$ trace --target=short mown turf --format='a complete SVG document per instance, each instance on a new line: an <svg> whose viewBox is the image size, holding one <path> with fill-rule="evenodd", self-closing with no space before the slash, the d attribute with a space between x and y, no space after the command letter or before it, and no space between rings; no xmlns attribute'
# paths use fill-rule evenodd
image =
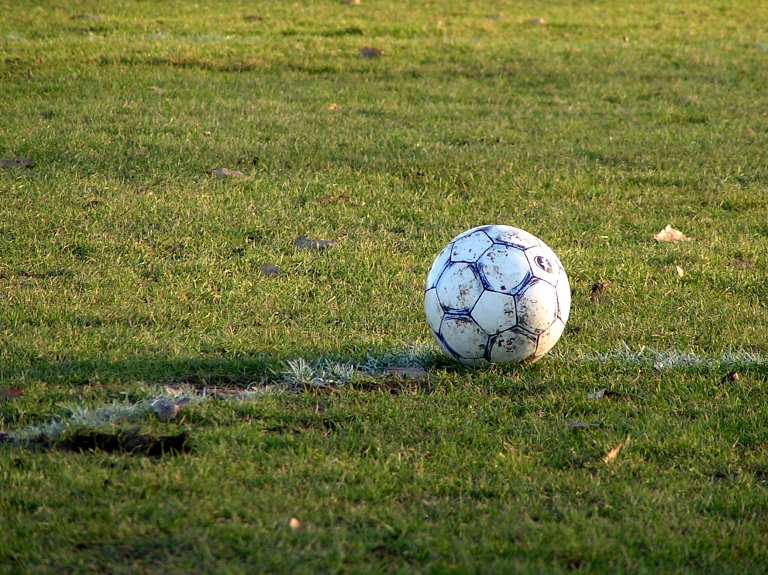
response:
<svg viewBox="0 0 768 575"><path fill-rule="evenodd" d="M383 2L75 2L0 3L0 158L28 158L33 164L0 169L0 573L485 573L764 573L768 560L768 171L768 7L756 2ZM531 366L465 370L441 358L428 333L421 306L423 279L441 246L465 229L486 223L514 224L539 236L558 253L571 279L573 305L566 333L550 355ZM651 238L668 224L690 238L677 244ZM177 414L165 418L152 401L182 398ZM427 369L415 379L381 371L390 365ZM298 237L334 242L324 250L301 249ZM218 177L219 167L241 173Z"/></svg>

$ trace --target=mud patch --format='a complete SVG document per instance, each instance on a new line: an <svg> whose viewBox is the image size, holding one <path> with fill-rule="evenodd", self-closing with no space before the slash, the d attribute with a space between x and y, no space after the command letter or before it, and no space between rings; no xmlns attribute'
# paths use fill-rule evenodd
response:
<svg viewBox="0 0 768 575"><path fill-rule="evenodd" d="M165 455L176 455L191 451L188 433L168 434L163 435L148 433L143 433L137 428L109 432L83 429L75 431L60 441L55 443L53 447L63 451L78 452L101 451L108 453L122 453L150 457L159 457Z"/></svg>

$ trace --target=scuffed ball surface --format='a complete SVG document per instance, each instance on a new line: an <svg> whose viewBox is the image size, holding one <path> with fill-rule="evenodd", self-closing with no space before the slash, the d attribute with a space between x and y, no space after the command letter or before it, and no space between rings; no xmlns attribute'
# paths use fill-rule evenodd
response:
<svg viewBox="0 0 768 575"><path fill-rule="evenodd" d="M558 257L544 242L524 230L504 225L488 225L471 229L453 239L437 256L428 274L425 285L424 308L430 331L443 351L452 358L465 364L534 362L552 348L562 335L570 310L570 288L567 276Z"/></svg>

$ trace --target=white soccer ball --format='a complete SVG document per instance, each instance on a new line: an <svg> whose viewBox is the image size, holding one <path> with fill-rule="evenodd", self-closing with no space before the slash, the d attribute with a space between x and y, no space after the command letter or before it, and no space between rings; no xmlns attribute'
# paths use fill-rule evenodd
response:
<svg viewBox="0 0 768 575"><path fill-rule="evenodd" d="M569 315L571 298L569 282L560 260L544 242L524 230L504 225L487 225L471 229L454 238L435 259L425 282L424 307L430 331L443 351L450 357L464 364L513 363L537 361L554 346L562 334Z"/></svg>

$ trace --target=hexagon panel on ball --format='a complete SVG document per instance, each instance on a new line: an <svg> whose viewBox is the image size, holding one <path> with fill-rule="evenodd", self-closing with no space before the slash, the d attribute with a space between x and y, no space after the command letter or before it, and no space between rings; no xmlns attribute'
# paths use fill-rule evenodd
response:
<svg viewBox="0 0 768 575"><path fill-rule="evenodd" d="M451 253L451 262L458 262L474 263L487 249L493 245L492 241L489 238L481 229L454 241Z"/></svg>
<svg viewBox="0 0 768 575"><path fill-rule="evenodd" d="M463 263L456 263L448 266L443 273L437 283L437 296L444 309L458 311L471 309L479 298L483 291L483 286L477 274L471 265Z"/></svg>
<svg viewBox="0 0 768 575"><path fill-rule="evenodd" d="M444 343L461 359L480 359L484 357L488 340L487 334L472 319L465 317L446 317L442 323L440 333Z"/></svg>
<svg viewBox="0 0 768 575"><path fill-rule="evenodd" d="M531 272L530 264L524 253L516 248L499 245L495 245L484 253L477 263L478 269L487 284L492 290L509 294L515 293L529 279Z"/></svg>

